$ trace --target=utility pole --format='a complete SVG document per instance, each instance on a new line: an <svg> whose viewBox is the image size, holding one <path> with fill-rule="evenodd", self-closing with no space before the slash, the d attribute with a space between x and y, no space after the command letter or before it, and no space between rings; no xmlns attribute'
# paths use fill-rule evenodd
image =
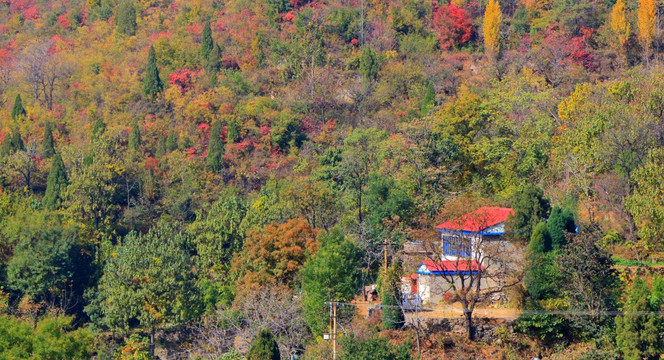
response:
<svg viewBox="0 0 664 360"><path fill-rule="evenodd" d="M332 334L333 348L333 360L336 360L336 337L337 329L336 331L337 316L336 311L337 313L337 303L335 300L333 303L333 330Z"/></svg>
<svg viewBox="0 0 664 360"><path fill-rule="evenodd" d="M330 307L329 310L329 323L328 340L330 340L332 336L333 320L333 307L331 299L329 303L328 303Z"/></svg>

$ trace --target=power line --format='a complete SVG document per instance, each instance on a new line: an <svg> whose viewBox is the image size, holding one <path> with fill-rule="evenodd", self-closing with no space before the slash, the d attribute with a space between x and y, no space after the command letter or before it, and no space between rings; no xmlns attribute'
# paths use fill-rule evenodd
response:
<svg viewBox="0 0 664 360"><path fill-rule="evenodd" d="M561 315L584 316L664 316L664 311L620 311L616 310L612 311L595 311L569 310L520 310L517 315ZM463 310L451 308L418 307L418 311L451 311L463 314ZM338 306L348 306L359 307L365 304L350 303L346 302L333 302ZM378 304L383 308L402 308L402 306L396 305L386 305ZM481 312L488 309L476 309L472 312ZM328 305L332 303L326 302L324 303Z"/></svg>

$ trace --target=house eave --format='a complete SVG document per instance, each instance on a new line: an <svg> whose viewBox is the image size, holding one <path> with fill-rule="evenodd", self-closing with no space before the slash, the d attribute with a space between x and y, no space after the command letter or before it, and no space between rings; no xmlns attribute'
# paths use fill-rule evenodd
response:
<svg viewBox="0 0 664 360"><path fill-rule="evenodd" d="M466 235L473 235L477 236L481 235L486 236L499 236L504 235L504 232L476 232L464 230L460 230L440 229L436 229L440 232L455 235L461 234Z"/></svg>

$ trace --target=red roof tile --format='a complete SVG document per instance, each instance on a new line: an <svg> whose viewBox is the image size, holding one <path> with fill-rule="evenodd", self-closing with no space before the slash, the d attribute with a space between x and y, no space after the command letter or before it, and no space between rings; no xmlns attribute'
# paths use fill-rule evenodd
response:
<svg viewBox="0 0 664 360"><path fill-rule="evenodd" d="M460 260L443 261L437 262L430 260L424 260L423 263L431 273L438 272L468 272L470 267L472 272L478 271L478 269L484 270L484 267L478 264L476 260L469 261L460 259Z"/></svg>
<svg viewBox="0 0 664 360"><path fill-rule="evenodd" d="M483 207L470 213L464 215L459 218L445 222L436 226L436 229L459 231L463 231L478 232L494 225L504 222L509 216L515 214L511 208L491 207Z"/></svg>

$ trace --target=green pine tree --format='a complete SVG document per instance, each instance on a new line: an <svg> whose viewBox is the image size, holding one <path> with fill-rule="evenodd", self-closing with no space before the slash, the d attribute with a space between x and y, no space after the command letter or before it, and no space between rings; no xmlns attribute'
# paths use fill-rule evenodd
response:
<svg viewBox="0 0 664 360"><path fill-rule="evenodd" d="M166 144L166 148L169 153L170 152L176 150L178 147L178 139L177 135L173 132L170 132L167 138Z"/></svg>
<svg viewBox="0 0 664 360"><path fill-rule="evenodd" d="M368 81L376 79L378 73L379 67L377 60L375 51L366 45L363 49L360 59L360 65L359 70L363 80Z"/></svg>
<svg viewBox="0 0 664 360"><path fill-rule="evenodd" d="M524 284L528 292L533 299L538 300L548 298L557 294L557 279L556 274L560 273L556 269L556 259L557 253L551 252L552 248L551 237L546 223L542 221L536 225L532 232L528 248L524 280Z"/></svg>
<svg viewBox="0 0 664 360"><path fill-rule="evenodd" d="M209 169L214 172L218 172L222 168L223 164L223 156L225 151L225 147L223 142L221 138L222 130L222 124L220 120L216 120L213 125L210 135L206 162Z"/></svg>
<svg viewBox="0 0 664 360"><path fill-rule="evenodd" d="M93 127L92 135L92 139L94 140L99 139L106 129L106 125L100 117L95 123Z"/></svg>
<svg viewBox="0 0 664 360"><path fill-rule="evenodd" d="M130 36L135 36L137 29L136 14L136 10L132 1L127 0L123 0L118 4L118 8L115 20L116 24L116 29L117 33Z"/></svg>
<svg viewBox="0 0 664 360"><path fill-rule="evenodd" d="M257 336L253 341L247 355L247 360L279 360L281 359L277 342L269 329L264 329L259 332Z"/></svg>
<svg viewBox="0 0 664 360"><path fill-rule="evenodd" d="M395 261L382 275L381 293L382 303L382 320L384 329L401 329L405 323L405 317L400 305L401 297L401 276L402 270L400 262Z"/></svg>
<svg viewBox="0 0 664 360"><path fill-rule="evenodd" d="M550 205L549 201L544 195L543 191L535 185L528 184L521 187L512 201L512 207L514 211L514 216L510 216L506 222L506 231L510 234L513 239L525 242L530 239L534 226L538 224L541 220L549 215L550 209Z"/></svg>
<svg viewBox="0 0 664 360"><path fill-rule="evenodd" d="M22 104L22 100L20 94L17 94L14 104L12 109L11 116L13 120L16 120L23 116L24 116L28 115L25 109Z"/></svg>
<svg viewBox="0 0 664 360"><path fill-rule="evenodd" d="M561 276L557 261L559 255L555 250L547 253L528 253L524 275L524 284L527 291L533 300L540 300L554 298L560 295L561 281L564 281Z"/></svg>
<svg viewBox="0 0 664 360"><path fill-rule="evenodd" d="M149 50L148 56L148 60L145 72L143 79L143 94L151 100L155 99L163 89L163 85L160 77L159 72L157 65L156 53L152 45Z"/></svg>
<svg viewBox="0 0 664 360"><path fill-rule="evenodd" d="M43 157L48 158L52 157L55 153L54 142L52 131L52 126L48 121L45 126L44 136L42 141L41 152Z"/></svg>
<svg viewBox="0 0 664 360"><path fill-rule="evenodd" d="M141 135L139 125L137 120L135 120L132 126L131 132L130 132L128 141L128 145L130 149L136 151L140 150L141 142Z"/></svg>
<svg viewBox="0 0 664 360"><path fill-rule="evenodd" d="M653 307L650 301L651 293L643 279L637 277L634 280L627 300L623 309L625 315L616 318L616 343L625 360L643 360L641 359L653 360L660 359L660 355L664 350L664 342L661 336L664 330L664 325L660 316L649 314L638 314L644 312L659 311L659 308Z"/></svg>
<svg viewBox="0 0 664 360"><path fill-rule="evenodd" d="M205 63L208 59L210 54L214 48L214 44L211 31L210 22L206 21L202 32L200 54L202 63Z"/></svg>
<svg viewBox="0 0 664 360"><path fill-rule="evenodd" d="M214 74L218 72L222 67L222 52L220 46L217 44L215 44L207 59L207 62L206 66L207 70L210 74Z"/></svg>
<svg viewBox="0 0 664 360"><path fill-rule="evenodd" d="M425 95L422 102L421 109L421 116L427 116L435 106L435 91L432 84L429 82L426 89Z"/></svg>
<svg viewBox="0 0 664 360"><path fill-rule="evenodd" d="M570 227L574 230L574 219L572 213L568 211L564 211L556 205L552 210L547 223L548 230L551 237L552 249L558 249L562 248L567 244L566 233L570 232Z"/></svg>
<svg viewBox="0 0 664 360"><path fill-rule="evenodd" d="M60 154L56 153L54 157L48 177L46 191L42 203L48 209L53 210L59 207L61 199L61 195L67 186L68 182L64 164Z"/></svg>
<svg viewBox="0 0 664 360"><path fill-rule="evenodd" d="M546 222L539 222L533 230L528 248L531 253L536 254L542 254L548 252L552 249L552 239Z"/></svg>

